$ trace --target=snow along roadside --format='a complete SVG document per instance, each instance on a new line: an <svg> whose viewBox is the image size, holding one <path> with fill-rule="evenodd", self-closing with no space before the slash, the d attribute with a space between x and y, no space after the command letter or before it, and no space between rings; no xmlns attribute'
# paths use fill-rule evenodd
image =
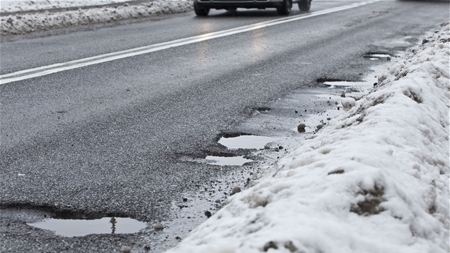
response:
<svg viewBox="0 0 450 253"><path fill-rule="evenodd" d="M155 0L157 1L133 5L127 4L119 5L116 7L109 7L80 9L73 11L53 12L17 14L1 17L0 22L0 35L17 34L24 34L33 32L58 28L105 23L129 19L133 19L152 16L177 13L189 11L193 9L193 5L192 0Z"/></svg>
<svg viewBox="0 0 450 253"><path fill-rule="evenodd" d="M335 118L312 139L307 140L297 149L280 160L274 168L274 176L263 179L255 186L231 197L228 204L195 230L177 246L167 252L197 253L308 252L405 252L430 253L449 252L449 131L449 115L450 81L449 67L450 47L449 23L441 31L426 39L415 55L392 66L387 74L382 76L376 89L360 100L349 110Z"/></svg>
<svg viewBox="0 0 450 253"><path fill-rule="evenodd" d="M102 5L114 4L116 5L125 3L123 2L128 2L131 0L0 0L0 13L22 12L27 11L45 10L59 8L69 8L83 6L83 7L95 5Z"/></svg>

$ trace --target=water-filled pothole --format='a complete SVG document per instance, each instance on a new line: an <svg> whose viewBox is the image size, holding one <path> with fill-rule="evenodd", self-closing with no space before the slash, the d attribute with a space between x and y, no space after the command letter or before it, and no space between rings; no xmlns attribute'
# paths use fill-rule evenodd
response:
<svg viewBox="0 0 450 253"><path fill-rule="evenodd" d="M258 136L250 135L239 135L241 136L231 137L223 137L217 142L220 144L228 148L229 149L264 149L264 148L266 144L274 141L275 139L271 137Z"/></svg>
<svg viewBox="0 0 450 253"><path fill-rule="evenodd" d="M326 81L322 83L328 86L331 88L343 88L359 86L365 86L369 85L370 86L368 82L359 82L341 81Z"/></svg>
<svg viewBox="0 0 450 253"><path fill-rule="evenodd" d="M369 59L374 61L379 60L388 60L388 61L390 60L392 56L388 54L378 53L372 53L364 55L364 58Z"/></svg>
<svg viewBox="0 0 450 253"><path fill-rule="evenodd" d="M253 162L253 160L247 159L242 156L232 157L211 156L210 156L207 156L205 159L209 164L223 166L241 166L245 164L246 163Z"/></svg>
<svg viewBox="0 0 450 253"><path fill-rule="evenodd" d="M351 93L353 97L359 97L364 95L374 87L377 83L377 79L373 78L373 79L366 81L358 81L360 82L354 81L324 81L323 84L333 89L340 89L345 93L341 95L345 97L345 94Z"/></svg>
<svg viewBox="0 0 450 253"><path fill-rule="evenodd" d="M45 219L41 221L33 223L26 223L29 225L37 228L49 230L55 232L56 235L67 237L83 236L91 234L123 234L136 233L147 227L147 224L130 218L120 218L113 217L109 218L105 218L88 220L78 219L80 220L66 219Z"/></svg>
<svg viewBox="0 0 450 253"><path fill-rule="evenodd" d="M269 107L257 107L253 109L256 111L263 112L268 112L272 109Z"/></svg>

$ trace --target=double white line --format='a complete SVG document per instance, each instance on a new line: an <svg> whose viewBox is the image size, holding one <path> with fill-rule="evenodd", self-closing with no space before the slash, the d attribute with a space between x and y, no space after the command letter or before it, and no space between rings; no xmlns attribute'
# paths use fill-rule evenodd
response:
<svg viewBox="0 0 450 253"><path fill-rule="evenodd" d="M69 70L116 60L154 52L180 46L209 40L241 33L290 22L314 17L350 9L380 1L382 0L371 0L352 4L325 10L268 21L226 30L171 41L117 52L100 55L77 60L60 63L24 70L2 75L0 75L0 85L43 76Z"/></svg>

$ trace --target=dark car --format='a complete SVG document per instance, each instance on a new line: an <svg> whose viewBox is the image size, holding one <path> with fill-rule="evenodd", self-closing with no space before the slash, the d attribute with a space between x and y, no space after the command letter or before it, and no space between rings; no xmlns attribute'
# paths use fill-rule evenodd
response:
<svg viewBox="0 0 450 253"><path fill-rule="evenodd" d="M248 8L246 9L254 8L261 9L272 8L276 8L279 15L289 15L293 4L298 2L299 9L302 11L309 11L311 6L311 0L194 0L194 9L197 16L207 16L210 9L223 9L231 11L235 10L238 8Z"/></svg>

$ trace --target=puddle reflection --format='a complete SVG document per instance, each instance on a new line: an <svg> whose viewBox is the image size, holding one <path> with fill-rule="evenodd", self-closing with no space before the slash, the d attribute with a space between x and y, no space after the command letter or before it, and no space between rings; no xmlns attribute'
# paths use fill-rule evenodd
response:
<svg viewBox="0 0 450 253"><path fill-rule="evenodd" d="M391 59L391 55L387 54L367 54L369 55L365 55L364 58L367 58L371 60L389 60Z"/></svg>
<svg viewBox="0 0 450 253"><path fill-rule="evenodd" d="M327 81L322 84L329 86L330 88L334 88L338 87L340 88L353 87L361 86L359 87L367 86L371 87L371 82L359 82L341 81Z"/></svg>
<svg viewBox="0 0 450 253"><path fill-rule="evenodd" d="M224 137L221 138L218 143L225 146L229 149L263 149L266 144L274 141L276 139L269 137L258 136L248 135L240 135L242 136L226 138Z"/></svg>
<svg viewBox="0 0 450 253"><path fill-rule="evenodd" d="M143 229L147 226L146 223L129 218L117 218L113 217L111 218L106 218L91 220L77 220L55 219L46 219L40 222L30 223L28 225L38 228L54 231L56 235L64 236L66 237L83 236L91 234L121 234L136 233Z"/></svg>
<svg viewBox="0 0 450 253"><path fill-rule="evenodd" d="M247 159L242 156L234 157L224 157L212 156L208 156L204 159L210 164L224 166L241 166L249 162L253 162L253 160Z"/></svg>

